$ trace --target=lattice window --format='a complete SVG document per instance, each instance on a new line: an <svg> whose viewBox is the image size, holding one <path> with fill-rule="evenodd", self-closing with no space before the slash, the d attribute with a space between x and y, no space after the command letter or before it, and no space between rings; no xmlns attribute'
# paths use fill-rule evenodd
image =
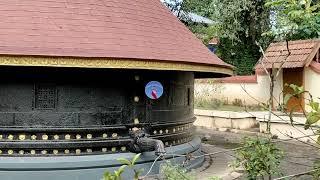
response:
<svg viewBox="0 0 320 180"><path fill-rule="evenodd" d="M50 84L36 84L35 87L35 104L34 104L36 109L54 109L56 105L56 88L54 85Z"/></svg>

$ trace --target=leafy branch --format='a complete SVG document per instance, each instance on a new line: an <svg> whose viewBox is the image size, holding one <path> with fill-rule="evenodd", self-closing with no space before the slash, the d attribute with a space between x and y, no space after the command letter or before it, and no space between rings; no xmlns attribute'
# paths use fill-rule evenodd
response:
<svg viewBox="0 0 320 180"><path fill-rule="evenodd" d="M141 153L137 154L131 159L133 160L124 159L126 158L121 158L117 159L119 162L123 164L120 168L116 170L112 173L108 171L105 172L103 178L103 180L122 180L121 174L122 175L126 168L128 168L134 171L134 175L133 179L136 180L138 180L140 175L143 171L142 169L137 169L134 167L138 159L140 158L141 154Z"/></svg>

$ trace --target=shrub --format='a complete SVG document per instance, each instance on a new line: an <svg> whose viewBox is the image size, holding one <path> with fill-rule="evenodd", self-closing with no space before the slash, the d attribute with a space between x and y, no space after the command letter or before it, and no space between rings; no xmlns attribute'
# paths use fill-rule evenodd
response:
<svg viewBox="0 0 320 180"><path fill-rule="evenodd" d="M280 168L280 162L283 157L283 152L279 149L272 143L270 139L254 138L245 138L244 143L242 148L236 151L236 159L233 163L233 166L237 168L239 167L243 167L246 173L249 180L256 180L258 177L263 179L266 175L270 180L272 175L281 175Z"/></svg>
<svg viewBox="0 0 320 180"><path fill-rule="evenodd" d="M162 179L167 180L182 180L180 179L187 180L195 180L196 178L192 174L188 173L186 169L179 165L174 165L169 162L167 162L162 166L161 167L160 171L162 178Z"/></svg>
<svg viewBox="0 0 320 180"><path fill-rule="evenodd" d="M265 110L265 108L259 104L255 104L257 105L247 105L246 108L247 110L252 111L258 111Z"/></svg>
<svg viewBox="0 0 320 180"><path fill-rule="evenodd" d="M224 104L223 101L222 101L218 99L212 99L202 98L199 98L195 99L195 107L209 109L217 109L219 108Z"/></svg>
<svg viewBox="0 0 320 180"><path fill-rule="evenodd" d="M232 105L236 106L240 106L240 107L244 106L244 105L241 99L234 99L232 103Z"/></svg>
<svg viewBox="0 0 320 180"><path fill-rule="evenodd" d="M315 171L313 172L312 173L313 179L316 180L320 179L320 160L316 160L314 163L313 167Z"/></svg>
<svg viewBox="0 0 320 180"><path fill-rule="evenodd" d="M217 94L219 94L221 93L223 89L220 84L217 84L211 81L207 82L209 83L197 83L195 84L194 101L195 107L209 109L216 109L220 107L224 104L224 101L215 98L216 93Z"/></svg>

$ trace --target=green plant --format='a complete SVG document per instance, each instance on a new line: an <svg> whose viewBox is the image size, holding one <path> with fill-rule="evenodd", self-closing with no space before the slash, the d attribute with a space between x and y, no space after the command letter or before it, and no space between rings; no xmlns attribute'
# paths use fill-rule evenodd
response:
<svg viewBox="0 0 320 180"><path fill-rule="evenodd" d="M202 83L197 83L195 88L194 103L195 107L209 109L217 109L223 105L224 103L224 101L214 98L214 95L223 91L223 87L219 84L212 82L208 81L210 82Z"/></svg>
<svg viewBox="0 0 320 180"><path fill-rule="evenodd" d="M220 108L223 104L223 101L222 101L218 99L212 98L214 99L198 98L196 99L195 100L195 107L199 108L210 109L216 109Z"/></svg>
<svg viewBox="0 0 320 180"><path fill-rule="evenodd" d="M114 171L114 173L109 173L111 172L107 171L104 173L103 180L119 180L123 179L121 177L121 175L124 171L126 167L126 165L122 165L119 169Z"/></svg>
<svg viewBox="0 0 320 180"><path fill-rule="evenodd" d="M241 99L234 99L232 103L232 105L237 106L243 107L242 106L244 105Z"/></svg>
<svg viewBox="0 0 320 180"><path fill-rule="evenodd" d="M265 109L262 105L258 104L254 105L248 105L246 106L247 110L254 111L258 111L265 110Z"/></svg>
<svg viewBox="0 0 320 180"><path fill-rule="evenodd" d="M285 105L283 103L279 103L277 107L276 106L276 110L281 112L285 112Z"/></svg>
<svg viewBox="0 0 320 180"><path fill-rule="evenodd" d="M294 84L289 84L291 85L286 85L291 88L292 92L285 95L284 99L284 103L286 107L290 98L300 98L304 96L304 94L308 94L309 96L309 98L305 98L307 101L306 106L307 106L311 109L307 112L301 103L297 106L303 107L302 108L304 115L306 118L305 126L304 126L306 130L310 128L313 124L314 125L320 121L320 106L319 102L315 101L311 94L307 91L301 86L298 86ZM293 112L295 108L292 108L289 115L291 123L292 125L293 123ZM320 138L318 138L318 144L320 144ZM315 132L319 135L320 131Z"/></svg>
<svg viewBox="0 0 320 180"><path fill-rule="evenodd" d="M119 158L118 161L123 164L118 170L114 171L114 173L109 173L111 172L107 171L104 173L103 180L120 180L122 179L121 176L125 169L126 168L128 168L134 171L134 175L133 179L136 180L138 180L140 175L142 172L142 170L141 169L137 170L134 166L139 158L140 158L141 153L137 154L131 159L133 160L128 160L124 158Z"/></svg>
<svg viewBox="0 0 320 180"><path fill-rule="evenodd" d="M208 25L204 25L183 20L190 30L195 34L207 45L208 41L214 37L219 38L220 42L218 49L216 53L220 58L236 67L235 72L240 75L253 74L252 70L260 56L259 48L257 47L255 42L257 41L265 47L267 46L270 39L268 36L262 36L262 33L270 30L270 17L268 9L264 5L266 0L236 0L175 0L164 0L164 3L168 6L170 10L177 12L182 11L195 13L210 19L215 23ZM181 16L184 13L180 13Z"/></svg>
<svg viewBox="0 0 320 180"><path fill-rule="evenodd" d="M236 152L236 159L233 163L232 166L236 168L243 167L246 173L249 180L255 180L258 178L262 178L266 176L270 179L272 175L277 175L281 174L280 169L280 162L283 157L283 152L274 145L271 141L271 139L253 138L245 138L243 144L243 148L238 149Z"/></svg>
<svg viewBox="0 0 320 180"><path fill-rule="evenodd" d="M222 180L222 178L215 176L211 177L210 176L209 180Z"/></svg>
<svg viewBox="0 0 320 180"><path fill-rule="evenodd" d="M320 179L320 162L318 159L316 162L315 160L313 167L314 165L314 169L317 170L313 172L312 175L314 180L316 180Z"/></svg>
<svg viewBox="0 0 320 180"><path fill-rule="evenodd" d="M307 109L301 104L298 106L302 107L303 113L306 120L304 127L306 130L314 127L319 124L320 118L320 106L319 99L318 97L316 101L310 93L310 92L306 91L302 86L298 86L294 84L289 84L291 85L285 85L291 88L291 93L286 94L284 101L286 107L290 98L298 98L304 97L306 103L306 107L309 107L309 110L305 110ZM314 180L316 180L320 179L320 161L316 160L314 163L312 172L306 173L312 175ZM294 123L293 116L293 112L294 108L290 111L289 116L291 123L291 125L294 126L293 121ZM313 135L319 135L320 133L319 126L318 126L316 131L312 129ZM318 136L317 140L317 144L320 144L320 136ZM303 96L307 93L307 97Z"/></svg>
<svg viewBox="0 0 320 180"><path fill-rule="evenodd" d="M195 180L196 178L192 174L188 173L186 169L179 165L173 165L172 163L168 162L167 162L162 166L161 167L160 172L164 180L182 180L180 179L187 180Z"/></svg>

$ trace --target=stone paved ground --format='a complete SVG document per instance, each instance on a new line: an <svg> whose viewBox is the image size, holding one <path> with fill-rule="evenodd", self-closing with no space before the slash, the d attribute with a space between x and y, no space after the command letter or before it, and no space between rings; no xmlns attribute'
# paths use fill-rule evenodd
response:
<svg viewBox="0 0 320 180"><path fill-rule="evenodd" d="M209 178L214 176L222 178L226 180L230 180L240 176L241 174L237 172L233 172L233 169L229 167L230 161L231 163L234 159L233 155L234 153L232 152L228 152L228 153L213 155L209 157L206 157L205 161L202 167L196 169L197 179L202 180L209 179ZM205 144L203 144L203 151L206 153L211 153L218 152L226 150L225 148L218 147L213 145Z"/></svg>
<svg viewBox="0 0 320 180"><path fill-rule="evenodd" d="M285 152L285 159L281 163L282 171L284 175L294 174L307 171L312 169L312 165L315 158L319 157L319 148L312 147L295 141L290 142L285 142L277 143L281 149ZM219 177L223 180L236 180L234 179L244 180L246 179L241 170L234 171L229 165L234 159L234 154L231 150L231 152L223 153L218 154L207 157L203 165L197 169L193 170L196 175L198 180L210 180L210 177ZM239 144L244 137L255 136L254 133L244 133L246 132L239 133L225 132L201 129L197 130L198 135L204 139L203 144L203 149L204 153L210 153L219 152L232 149L242 145ZM292 178L289 180L311 180L313 177L304 175L296 178ZM158 178L150 178L147 180L155 180Z"/></svg>
<svg viewBox="0 0 320 180"><path fill-rule="evenodd" d="M286 142L277 143L281 149L285 152L285 158L281 163L282 171L284 175L294 174L310 170L312 167L313 162L319 155L319 149L315 147L312 147L296 141L292 141ZM224 154L219 154L206 158L204 165L196 170L198 177L198 179L203 180L208 179L213 176L218 176L225 180L239 179L241 171L233 172L233 170L227 166L234 160L232 151ZM248 134L244 133L236 133L215 131L211 130L199 129L197 131L199 136L205 137L203 148L204 152L210 153L234 148L240 146L241 139L246 136L255 136L251 133ZM291 178L297 180L312 179L311 176L304 175L296 178ZM245 179L243 175L241 179Z"/></svg>

